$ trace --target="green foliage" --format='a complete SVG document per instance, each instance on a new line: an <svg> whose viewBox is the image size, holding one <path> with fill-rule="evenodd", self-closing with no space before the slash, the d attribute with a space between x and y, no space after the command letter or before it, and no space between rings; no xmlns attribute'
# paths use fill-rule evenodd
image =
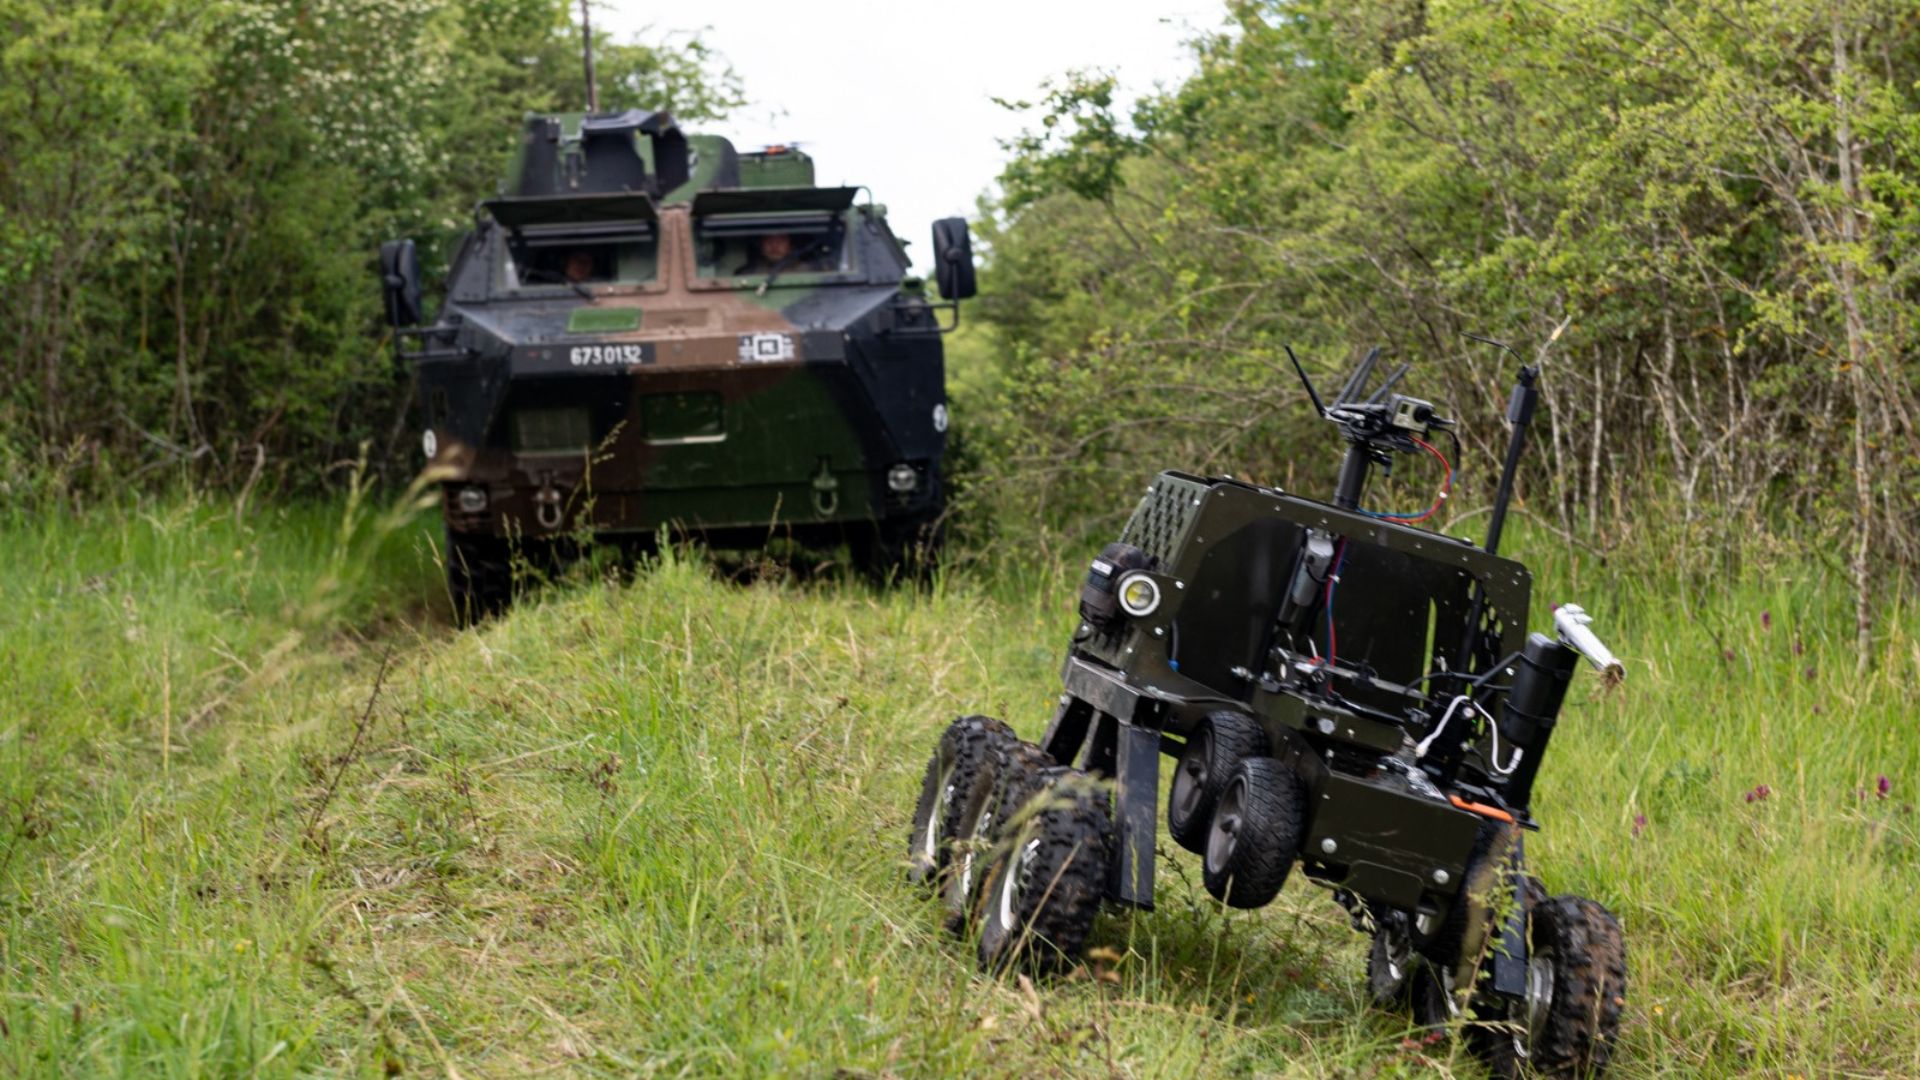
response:
<svg viewBox="0 0 1920 1080"><path fill-rule="evenodd" d="M1281 347L1290 343L1324 382L1376 342L1415 367L1408 388L1460 416L1469 448L1453 509L1463 518L1485 507L1505 434L1500 418L1516 362L1463 336L1491 335L1544 362L1545 404L1522 497L1535 513L1608 549L1665 512L1705 527L1685 557L1778 536L1824 545L1849 540L1863 597L1874 574L1920 566L1920 359L1916 176L1920 176L1920 31L1906 5L1878 2L1649 6L1632 2L1353 5L1239 0L1221 29L1193 41L1195 72L1179 87L1136 104L1125 129L1106 82L1079 80L1049 95L1041 128L1021 139L988 221L982 312L1006 341L996 380L970 379L958 415L974 417L981 513L1020 551L1104 537L1143 479L1162 467L1212 469L1325 492L1339 448L1309 417ZM1404 476L1370 500L1425 505L1431 480Z"/></svg>
<svg viewBox="0 0 1920 1080"><path fill-rule="evenodd" d="M18 341L0 364L0 431L18 443L186 467L193 475L241 478L260 470L308 483L371 439L379 461L394 452L409 388L388 360L371 257L379 241L403 234L422 238L429 266L456 239L465 210L493 191L526 112L581 107L579 40L566 0L217 0L213 3L0 0L6 44L0 55L0 316ZM691 121L715 117L739 102L737 80L696 36L651 44L602 42L596 49L604 107L662 106Z"/></svg>

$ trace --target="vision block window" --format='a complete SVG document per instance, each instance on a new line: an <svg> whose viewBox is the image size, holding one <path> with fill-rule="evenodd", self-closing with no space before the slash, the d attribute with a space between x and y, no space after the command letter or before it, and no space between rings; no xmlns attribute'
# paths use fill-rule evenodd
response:
<svg viewBox="0 0 1920 1080"><path fill-rule="evenodd" d="M783 215L715 215L697 219L695 231L699 275L704 278L761 278L786 274L835 273L847 271L843 221L837 214L814 213Z"/></svg>
<svg viewBox="0 0 1920 1080"><path fill-rule="evenodd" d="M655 229L650 224L586 229L575 227L543 230L523 229L508 237L505 270L509 289L559 286L638 285L654 282L658 272L658 243Z"/></svg>

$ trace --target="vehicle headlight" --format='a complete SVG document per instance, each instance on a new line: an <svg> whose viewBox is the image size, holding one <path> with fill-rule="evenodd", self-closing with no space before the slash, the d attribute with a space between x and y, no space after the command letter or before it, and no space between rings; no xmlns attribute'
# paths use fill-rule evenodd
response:
<svg viewBox="0 0 1920 1080"><path fill-rule="evenodd" d="M1129 615L1135 617L1144 617L1156 610L1161 600L1160 588L1151 577L1143 573L1133 573L1123 577L1118 584L1117 592L1121 608Z"/></svg>
<svg viewBox="0 0 1920 1080"><path fill-rule="evenodd" d="M888 473L888 486L892 492L903 494L913 491L918 485L919 476L912 464L900 463L892 466Z"/></svg>
<svg viewBox="0 0 1920 1080"><path fill-rule="evenodd" d="M489 501L486 489L478 486L465 486L458 491L456 500L458 507L462 512L471 514L480 513L486 509Z"/></svg>

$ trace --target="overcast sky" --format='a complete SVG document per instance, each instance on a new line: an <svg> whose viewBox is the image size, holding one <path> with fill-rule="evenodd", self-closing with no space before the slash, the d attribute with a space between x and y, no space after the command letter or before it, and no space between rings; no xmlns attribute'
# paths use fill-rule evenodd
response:
<svg viewBox="0 0 1920 1080"><path fill-rule="evenodd" d="M1181 43L1197 28L1212 29L1222 8L1209 0L1104 0L970 0L960 3L865 0L714 0L660 4L612 0L595 8L596 29L626 41L641 33L652 42L668 31L698 31L740 74L750 103L726 123L698 125L699 130L728 135L742 151L782 142L798 142L815 158L820 184L866 184L888 209L895 232L911 241L917 268L926 272L930 221L942 216L972 213L976 196L991 186L1005 157L996 140L1018 134L1022 119L993 103L993 97L1035 101L1041 82L1073 68L1111 70L1131 92L1177 82L1191 67Z"/></svg>

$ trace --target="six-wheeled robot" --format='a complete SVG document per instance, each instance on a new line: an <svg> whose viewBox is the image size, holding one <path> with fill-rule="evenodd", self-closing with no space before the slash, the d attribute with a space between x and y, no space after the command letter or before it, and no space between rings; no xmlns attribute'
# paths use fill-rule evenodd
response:
<svg viewBox="0 0 1920 1080"><path fill-rule="evenodd" d="M1433 513L1363 510L1368 473L1406 454L1444 466L1443 499L1453 468L1436 442L1453 434L1432 404L1394 392L1405 366L1369 395L1377 349L1327 405L1301 370L1313 406L1343 434L1347 452L1331 504L1232 479L1163 472L1152 481L1120 538L1090 563L1056 714L1036 745L990 717L964 716L947 727L928 765L910 833L911 877L938 890L950 929L975 933L982 966L1043 971L1072 965L1103 902L1151 908L1162 754L1176 759L1164 816L1171 839L1201 857L1206 890L1230 907L1256 908L1274 899L1294 867L1328 890L1370 940L1369 992L1379 1005L1411 1008L1422 1023L1459 1028L1495 1074L1591 1075L1606 1068L1625 1001L1625 945L1617 920L1593 899L1549 893L1525 868L1523 834L1537 828L1530 800L1572 673L1583 655L1612 682L1622 669L1574 605L1554 609L1555 634L1528 633L1531 574L1496 551L1536 395L1536 370L1523 367L1508 409L1512 427L1487 539L1480 545L1415 526Z"/></svg>

